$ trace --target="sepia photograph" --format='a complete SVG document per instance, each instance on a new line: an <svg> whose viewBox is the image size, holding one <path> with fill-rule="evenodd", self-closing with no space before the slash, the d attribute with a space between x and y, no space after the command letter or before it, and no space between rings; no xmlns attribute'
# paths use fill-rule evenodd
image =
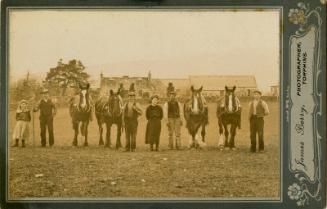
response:
<svg viewBox="0 0 327 209"><path fill-rule="evenodd" d="M8 74L7 195L8 201L43 200L214 200L251 200L280 201L282 194L282 167L281 108L282 100L280 94L282 88L281 9L276 7L257 9L240 7L236 9L226 8L198 9L189 8L123 9L58 8L18 9L12 8L8 10Z"/></svg>

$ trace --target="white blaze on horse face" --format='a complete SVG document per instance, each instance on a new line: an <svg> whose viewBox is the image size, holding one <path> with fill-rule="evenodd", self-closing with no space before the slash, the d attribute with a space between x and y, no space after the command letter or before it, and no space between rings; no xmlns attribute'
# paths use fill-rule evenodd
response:
<svg viewBox="0 0 327 209"><path fill-rule="evenodd" d="M233 111L232 100L232 95L229 95L229 102L228 107L228 111L231 112Z"/></svg>
<svg viewBox="0 0 327 209"><path fill-rule="evenodd" d="M196 96L194 96L193 99L193 111L194 113L198 113L199 110L198 105L198 100Z"/></svg>
<svg viewBox="0 0 327 209"><path fill-rule="evenodd" d="M83 98L82 101L81 106L83 109L86 105L86 95L87 91L86 90L82 90L81 93Z"/></svg>

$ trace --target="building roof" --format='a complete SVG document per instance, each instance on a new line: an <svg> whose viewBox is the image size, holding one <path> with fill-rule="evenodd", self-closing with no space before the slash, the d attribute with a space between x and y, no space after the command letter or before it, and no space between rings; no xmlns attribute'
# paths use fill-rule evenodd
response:
<svg viewBox="0 0 327 209"><path fill-rule="evenodd" d="M185 89L190 87L190 83L189 79L160 79L160 80L165 87L168 87L169 82L172 82L174 87L176 88L174 89Z"/></svg>
<svg viewBox="0 0 327 209"><path fill-rule="evenodd" d="M257 84L256 81L255 76L250 75L232 76L231 75L221 76L208 75L192 76L193 75L189 76L190 84L195 86L195 88L200 88L198 87L203 86L204 90L224 90L225 86L234 86L234 85L239 88L257 88Z"/></svg>

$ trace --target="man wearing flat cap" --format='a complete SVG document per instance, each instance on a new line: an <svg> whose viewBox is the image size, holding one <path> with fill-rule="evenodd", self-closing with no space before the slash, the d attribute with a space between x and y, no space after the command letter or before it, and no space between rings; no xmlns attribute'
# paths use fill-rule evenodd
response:
<svg viewBox="0 0 327 209"><path fill-rule="evenodd" d="M165 103L163 108L164 116L165 121L167 122L168 130L169 149L174 149L174 143L173 136L175 133L175 148L180 150L181 146L181 137L182 115L182 111L183 109L180 103L180 102L177 101L176 96L176 92L172 89L169 93L169 100Z"/></svg>
<svg viewBox="0 0 327 209"><path fill-rule="evenodd" d="M256 136L258 133L259 150L258 148L259 153L264 151L264 117L269 114L269 109L267 103L261 99L262 94L260 90L256 90L254 91L253 92L253 100L250 102L249 107L249 111L250 129L251 147L250 151L252 152L256 152Z"/></svg>
<svg viewBox="0 0 327 209"><path fill-rule="evenodd" d="M56 109L55 105L51 99L49 97L49 93L47 89L43 89L41 93L44 96L34 109L34 113L40 110L40 115L39 115L41 134L40 133L41 139L41 146L44 147L46 146L46 128L48 129L49 139L49 145L52 146L54 145L53 123L53 118L56 114Z"/></svg>
<svg viewBox="0 0 327 209"><path fill-rule="evenodd" d="M126 142L126 147L125 147L127 152L130 151L134 152L136 148L136 139L138 123L138 118L142 113L139 103L136 102L135 92L134 89L130 90L128 94L128 102L125 104L123 114L125 130Z"/></svg>

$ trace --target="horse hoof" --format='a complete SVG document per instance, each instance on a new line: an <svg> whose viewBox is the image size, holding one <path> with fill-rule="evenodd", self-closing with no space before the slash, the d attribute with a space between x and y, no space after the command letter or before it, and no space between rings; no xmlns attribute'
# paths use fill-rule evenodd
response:
<svg viewBox="0 0 327 209"><path fill-rule="evenodd" d="M88 145L88 143L84 143L84 146L87 147Z"/></svg>

